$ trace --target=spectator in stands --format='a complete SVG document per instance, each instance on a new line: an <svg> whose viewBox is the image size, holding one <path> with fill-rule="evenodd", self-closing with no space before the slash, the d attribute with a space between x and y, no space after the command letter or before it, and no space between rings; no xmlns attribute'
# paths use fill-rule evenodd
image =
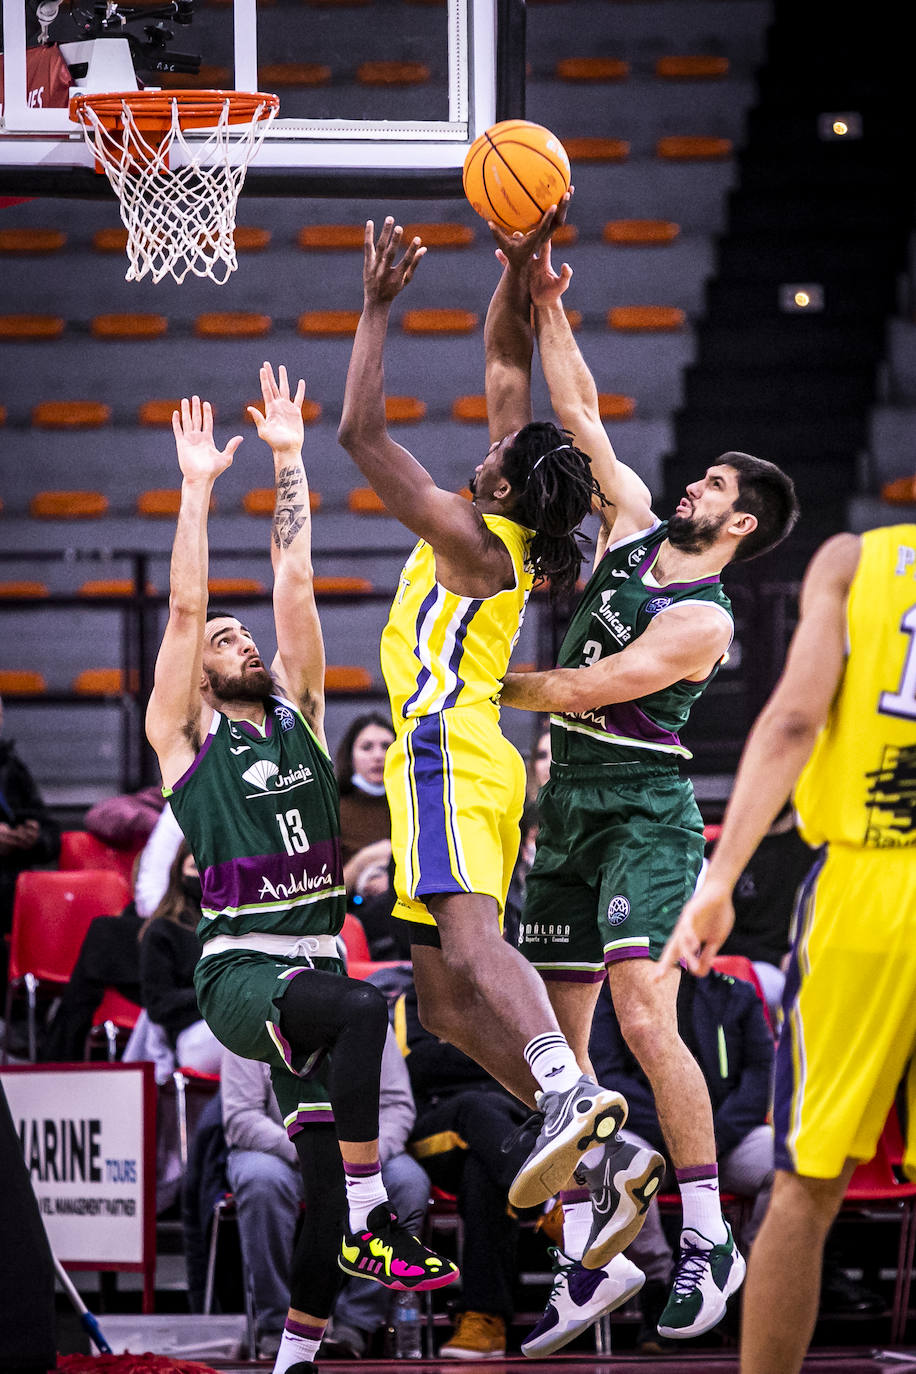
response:
<svg viewBox="0 0 916 1374"><path fill-rule="evenodd" d="M11 931L15 885L19 872L56 863L60 850L60 827L52 817L26 764L17 754L14 741L0 738L0 936ZM7 955L5 942L0 939L0 960L5 968ZM3 726L3 704L0 698L0 734Z"/></svg>
<svg viewBox="0 0 916 1374"><path fill-rule="evenodd" d="M679 987L677 1007L679 1033L701 1067L710 1094L720 1180L723 1190L754 1199L738 1241L744 1255L756 1234L768 1203L773 1177L773 1128L768 1122L775 1045L759 997L751 985L713 971L709 978L699 980L684 974ZM667 1153L649 1081L623 1038L607 984L598 998L588 1049L599 1081L615 1083L626 1096L630 1112L622 1134L636 1144ZM667 1302L674 1262L656 1203L647 1212L645 1225L626 1253L647 1274L640 1298L644 1321L637 1341L645 1351L661 1348L655 1325Z"/></svg>
<svg viewBox="0 0 916 1374"><path fill-rule="evenodd" d="M40 1057L45 1060L62 1062L83 1060L85 1053L86 1041L92 1027L93 1015L103 998L106 989L112 987L131 1002L142 1005L140 978L140 938L147 922L138 914L133 897L117 917L101 916L92 921L84 938L74 967L49 1026Z"/></svg>
<svg viewBox="0 0 916 1374"><path fill-rule="evenodd" d="M335 769L340 797L341 846L345 880L350 891L353 879L347 872L349 863L357 852L380 841L390 841L390 816L383 780L385 756L394 736L391 724L379 711L357 715L341 739L335 758Z"/></svg>
<svg viewBox="0 0 916 1374"><path fill-rule="evenodd" d="M140 946L141 1000L151 1022L162 1029L178 1064L206 1073L219 1073L223 1048L201 1016L192 974L201 955L201 946L195 930L200 920L201 883L194 857L184 842L172 863L167 891L143 933Z"/></svg>
<svg viewBox="0 0 916 1374"><path fill-rule="evenodd" d="M804 842L796 829L794 808L789 800L775 819L739 878L734 892L735 926L722 948L722 954L741 954L753 962L775 1024L785 982L783 961L790 948L790 930L797 891L816 859L818 852Z"/></svg>
<svg viewBox="0 0 916 1374"><path fill-rule="evenodd" d="M502 1148L508 1137L530 1116L526 1108L466 1054L425 1030L419 1021L416 990L411 983L402 994L395 1009L395 1025L404 1051L417 1110L413 1148L435 1185L457 1196L458 1211L463 1223L462 1310L452 1335L439 1352L440 1358L476 1359L501 1358L506 1352L506 1329L513 1317L518 1217L507 1205L508 1188L530 1148L530 1140L523 1137L509 1151Z"/></svg>
<svg viewBox="0 0 916 1374"><path fill-rule="evenodd" d="M116 795L98 802L87 811L84 818L84 828L101 841L115 848L137 852L146 844L165 805L161 787L153 785L134 792Z"/></svg>
<svg viewBox="0 0 916 1374"><path fill-rule="evenodd" d="M296 1149L283 1126L266 1064L241 1058L226 1050L223 1057L221 1083L224 1128L228 1147L227 1174L237 1204L242 1253L252 1283L259 1358L273 1358L279 1345L289 1304L290 1269L302 1187ZM398 1215L412 1231L420 1227L428 1203L429 1181L421 1166L404 1151L416 1114L406 1067L393 1033L389 1031L382 1060L380 1087L379 1149L383 1180ZM368 1353L375 1330L385 1322L391 1295L386 1288L369 1280L349 1278L339 1293L321 1348L321 1359L333 1354L360 1358Z"/></svg>
<svg viewBox="0 0 916 1374"><path fill-rule="evenodd" d="M534 746L528 760L528 780L527 793L529 801L536 801L539 790L548 780L551 762L551 745L549 720L543 719L540 724L536 736Z"/></svg>

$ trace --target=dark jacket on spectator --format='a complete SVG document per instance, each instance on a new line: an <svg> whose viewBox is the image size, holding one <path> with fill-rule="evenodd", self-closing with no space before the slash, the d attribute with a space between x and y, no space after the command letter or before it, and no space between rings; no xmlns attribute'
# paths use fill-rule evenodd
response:
<svg viewBox="0 0 916 1374"><path fill-rule="evenodd" d="M162 916L151 921L142 939L140 947L140 976L143 1005L152 1021L162 1026L174 1047L178 1035L201 1018L193 982L193 974L201 952L201 944L193 928Z"/></svg>
<svg viewBox="0 0 916 1374"><path fill-rule="evenodd" d="M27 850L16 850L0 856L0 931L7 932L11 929L13 901L16 879L21 871L56 863L60 852L60 826L52 817L27 766L17 754L13 740L0 739L0 821L14 827L29 819L39 822L40 833L34 846Z"/></svg>
<svg viewBox="0 0 916 1374"><path fill-rule="evenodd" d="M680 1034L700 1065L710 1093L718 1156L726 1154L767 1118L770 1104L774 1046L761 1003L751 984L714 972L702 980L683 973L678 998L678 1019ZM592 1025L589 1052L599 1082L623 1093L630 1108L626 1126L664 1153L666 1148L658 1121L653 1095L647 1078L623 1039L606 982L600 995Z"/></svg>

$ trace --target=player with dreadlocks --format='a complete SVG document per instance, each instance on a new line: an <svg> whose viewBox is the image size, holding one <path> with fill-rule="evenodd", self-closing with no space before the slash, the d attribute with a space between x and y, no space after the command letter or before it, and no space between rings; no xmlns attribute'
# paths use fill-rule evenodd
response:
<svg viewBox="0 0 916 1374"><path fill-rule="evenodd" d="M567 1182L586 1144L613 1134L626 1116L626 1101L582 1074L534 968L500 935L505 898L518 850L526 778L521 756L501 733L495 697L504 676L533 582L548 575L562 590L573 586L581 559L574 532L597 495L589 460L556 425L524 423L517 397L530 391L529 376L516 376L519 283L507 272L495 291L486 320L486 387L492 445L473 476L473 502L439 488L421 465L388 435L385 416L383 353L391 304L410 280L426 248L414 237L398 260L403 231L388 218L376 242L372 220L365 225L364 302L347 378L339 440L393 514L420 538L404 567L380 646L396 737L386 756L385 781L391 813L398 917L410 922L412 960L421 1019L427 1030L462 1049L522 1100L534 1104L536 1091L552 1125L512 1185L517 1206L536 1206ZM531 253L553 226L549 214L531 241ZM533 344L529 323L526 349L529 367Z"/></svg>

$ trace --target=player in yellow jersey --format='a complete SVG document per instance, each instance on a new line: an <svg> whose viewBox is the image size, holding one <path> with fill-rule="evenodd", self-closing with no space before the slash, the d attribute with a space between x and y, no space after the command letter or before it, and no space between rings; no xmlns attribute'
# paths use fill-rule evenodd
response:
<svg viewBox="0 0 916 1374"><path fill-rule="evenodd" d="M815 554L803 581L800 618L782 677L747 740L718 844L702 887L686 906L658 966L661 973L682 959L693 972L705 974L733 924L732 887L793 785L802 836L813 845L827 844L825 861L812 878L799 922L783 1004L785 1027L778 1047L774 1112L777 1170L770 1207L751 1254L744 1304L741 1374L793 1374L801 1368L817 1315L823 1245L856 1163L872 1157L901 1080L905 1080L909 1122L916 1107L916 637L916 523L834 536ZM916 1178L916 1139L910 1129L904 1166Z"/></svg>
<svg viewBox="0 0 916 1374"><path fill-rule="evenodd" d="M487 311L485 375L491 446L474 474L472 503L439 488L416 460L390 437L385 422L383 352L391 303L410 280L426 248L415 237L399 256L403 231L388 218L376 242L372 220L365 226L364 302L348 374L339 439L390 510L420 539L404 568L382 640L381 654L396 734L384 765L396 865L397 915L411 923L412 960L423 1026L462 1049L524 1101L537 1102L544 1115L537 1142L509 1192L516 1206L535 1206L566 1184L585 1148L614 1134L627 1115L623 1098L583 1076L558 1025L539 974L500 936L504 902L519 843L526 778L521 757L499 730L498 694L533 581L549 576L555 590L572 589L582 560L574 534L597 492L589 461L553 423L530 423L529 374L533 347L529 315L514 296L528 294L523 272L504 273ZM518 253L530 257L556 223L555 207Z"/></svg>

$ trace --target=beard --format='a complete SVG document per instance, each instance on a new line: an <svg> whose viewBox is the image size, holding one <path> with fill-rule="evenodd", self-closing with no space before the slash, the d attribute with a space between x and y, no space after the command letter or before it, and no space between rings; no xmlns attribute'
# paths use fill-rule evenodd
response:
<svg viewBox="0 0 916 1374"><path fill-rule="evenodd" d="M693 515L687 516L672 515L668 522L666 536L671 545L681 552L689 554L701 554L714 544L721 529L730 517L733 512L726 512L716 518L697 519Z"/></svg>
<svg viewBox="0 0 916 1374"><path fill-rule="evenodd" d="M270 672L265 668L255 669L240 675L221 674L209 668L204 668L212 692L217 699L223 702L265 702L275 690L275 682Z"/></svg>
<svg viewBox="0 0 916 1374"><path fill-rule="evenodd" d="M477 484L477 475L476 473L472 475L467 484L469 490L470 490L472 497L476 497L477 491L476 492Z"/></svg>

